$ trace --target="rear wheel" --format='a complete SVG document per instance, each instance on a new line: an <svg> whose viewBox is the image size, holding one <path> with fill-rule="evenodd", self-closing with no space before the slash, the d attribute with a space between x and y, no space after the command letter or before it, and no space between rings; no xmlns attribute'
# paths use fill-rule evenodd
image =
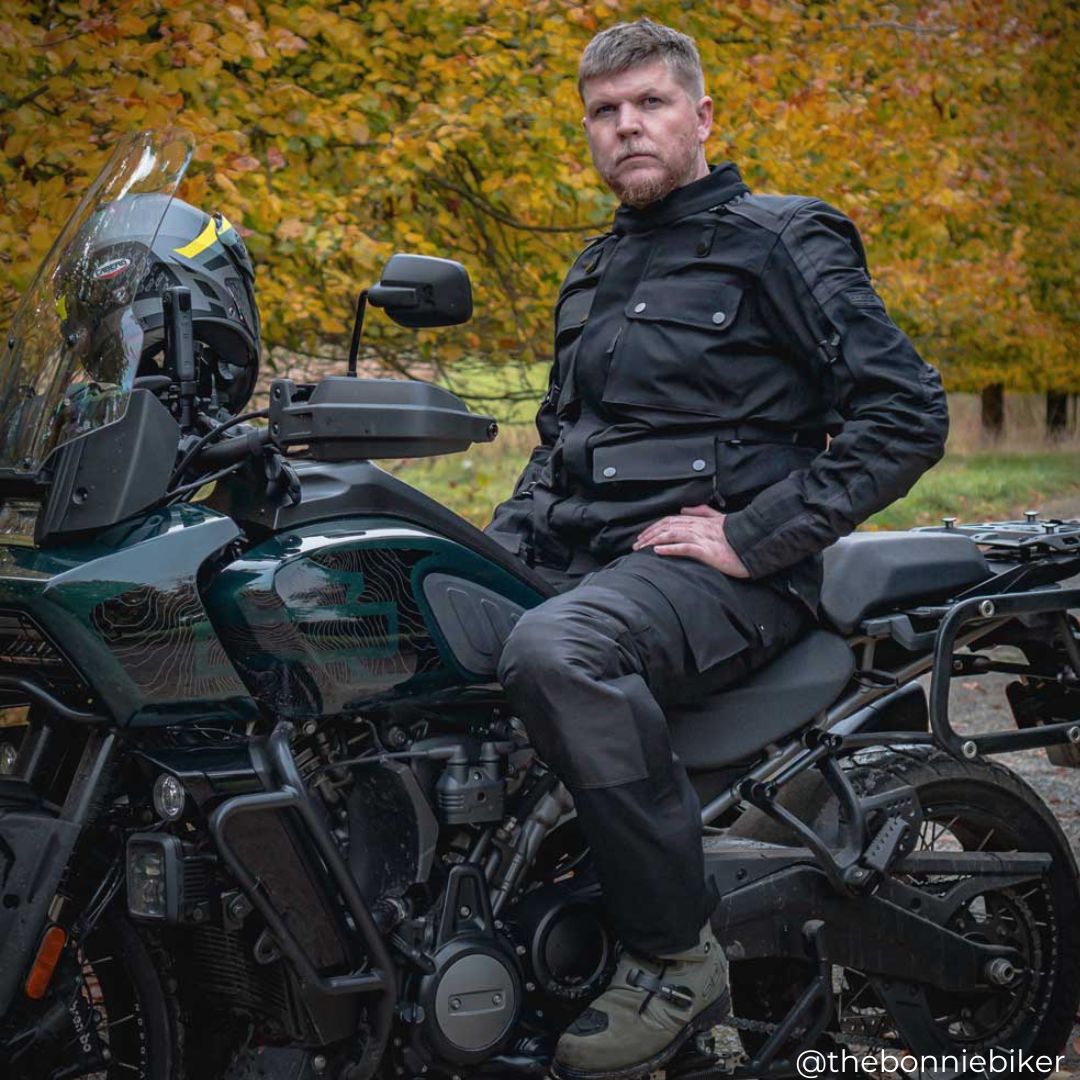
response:
<svg viewBox="0 0 1080 1080"><path fill-rule="evenodd" d="M909 784L916 789L925 819L918 846L922 849L1047 852L1053 865L1044 879L1015 888L988 889L970 898L951 916L950 928L973 940L1009 945L1022 955L1026 974L1011 984L955 994L926 984L882 979L848 969L834 968L835 1013L827 1037L855 1051L902 1050L921 1055L985 1055L991 1050L1021 1050L1029 1055L1055 1057L1066 1043L1080 1002L1080 897L1075 860L1055 819L1035 793L1017 776L999 765L959 761L926 747L902 751L864 751L851 760L849 775L860 794L871 795ZM774 1005L780 966L791 972L788 962L759 961L733 967L733 993L737 1015L776 1022L787 1007L783 994ZM824 835L835 836L837 807L823 781L804 783L785 804ZM738 834L789 843L766 816L751 810L732 827ZM943 895L960 879L943 875L932 878L898 878ZM759 1047L762 1035L743 1033L748 1050ZM979 1075L953 1071L952 1076Z"/></svg>

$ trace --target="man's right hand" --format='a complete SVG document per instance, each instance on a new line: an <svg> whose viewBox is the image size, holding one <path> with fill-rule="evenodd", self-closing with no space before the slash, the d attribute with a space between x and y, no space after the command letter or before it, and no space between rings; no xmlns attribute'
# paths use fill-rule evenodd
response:
<svg viewBox="0 0 1080 1080"><path fill-rule="evenodd" d="M705 504L682 508L679 516L668 516L650 525L639 534L633 545L634 551L651 545L656 554L688 557L709 565L732 577L746 579L751 575L726 539L724 528L725 514Z"/></svg>

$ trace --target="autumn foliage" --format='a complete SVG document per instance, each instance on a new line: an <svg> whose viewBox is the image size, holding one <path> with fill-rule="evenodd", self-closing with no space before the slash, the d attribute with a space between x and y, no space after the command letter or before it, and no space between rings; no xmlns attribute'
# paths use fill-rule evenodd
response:
<svg viewBox="0 0 1080 1080"><path fill-rule="evenodd" d="M1080 8L1060 0L935 0L886 4L864 0L658 0L650 5L520 0L231 3L6 0L0 34L0 317L6 319L60 225L122 131L176 123L195 133L198 151L181 195L206 209L219 209L242 229L256 262L267 344L279 348L326 354L346 343L354 296L397 249L460 258L472 273L477 312L465 328L414 335L371 319L369 344L390 367L407 371L418 363L541 361L550 356L550 306L569 260L587 237L604 231L614 206L588 162L574 77L580 50L598 28L644 13L691 33L698 40L717 116L709 159L737 161L754 190L815 194L845 210L863 230L877 284L897 318L956 390L1003 382L1015 389L1080 391L1080 351L1077 109Z"/></svg>

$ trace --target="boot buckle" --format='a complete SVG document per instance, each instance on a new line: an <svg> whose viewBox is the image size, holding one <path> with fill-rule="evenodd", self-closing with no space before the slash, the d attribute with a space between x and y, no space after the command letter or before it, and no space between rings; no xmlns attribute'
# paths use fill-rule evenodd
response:
<svg viewBox="0 0 1080 1080"><path fill-rule="evenodd" d="M633 969L627 975L627 982L630 986L647 991L650 999L654 994L679 1008L686 1009L692 1007L694 1000L694 994L687 988L674 985L660 981L662 977L654 976L642 969Z"/></svg>
<svg viewBox="0 0 1080 1080"><path fill-rule="evenodd" d="M680 1008L686 1009L691 1008L694 1002L694 995L684 987L679 987L668 984L661 984L658 993L661 998Z"/></svg>

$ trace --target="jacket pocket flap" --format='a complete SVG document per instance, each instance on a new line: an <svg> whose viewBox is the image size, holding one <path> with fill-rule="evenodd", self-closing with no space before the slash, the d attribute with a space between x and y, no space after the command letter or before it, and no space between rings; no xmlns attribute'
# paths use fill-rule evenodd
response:
<svg viewBox="0 0 1080 1080"><path fill-rule="evenodd" d="M741 285L729 282L681 282L676 278L641 282L625 306L624 311L628 318L643 321L663 321L719 331L724 331L733 324L745 289Z"/></svg>
<svg viewBox="0 0 1080 1080"><path fill-rule="evenodd" d="M587 321L595 294L595 289L582 289L565 296L559 304L556 316L556 337L569 330L579 328Z"/></svg>
<svg viewBox="0 0 1080 1080"><path fill-rule="evenodd" d="M628 481L661 481L713 476L715 469L715 454L712 436L697 436L689 438L650 439L593 448L592 471L593 481L598 484Z"/></svg>

